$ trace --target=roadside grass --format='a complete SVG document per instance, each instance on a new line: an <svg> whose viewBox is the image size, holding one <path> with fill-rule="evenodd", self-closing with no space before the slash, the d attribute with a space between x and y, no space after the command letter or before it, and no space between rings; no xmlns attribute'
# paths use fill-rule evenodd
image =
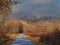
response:
<svg viewBox="0 0 60 45"><path fill-rule="evenodd" d="M39 45L39 37L31 37L33 38L29 38L34 45Z"/></svg>
<svg viewBox="0 0 60 45"><path fill-rule="evenodd" d="M1 35L0 40L0 45L9 45L13 42L12 41L16 40L14 39L19 35L17 34L9 34L5 36L3 34L3 38Z"/></svg>
<svg viewBox="0 0 60 45"><path fill-rule="evenodd" d="M33 38L29 38L34 45L49 45L46 43L39 42L39 37L31 37Z"/></svg>

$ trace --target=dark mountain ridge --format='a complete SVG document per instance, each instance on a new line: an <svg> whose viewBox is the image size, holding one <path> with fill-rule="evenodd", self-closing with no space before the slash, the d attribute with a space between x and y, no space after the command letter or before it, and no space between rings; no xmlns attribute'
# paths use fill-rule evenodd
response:
<svg viewBox="0 0 60 45"><path fill-rule="evenodd" d="M56 20L60 20L60 18L55 17L51 17L43 16L25 16L23 17L17 19L19 19L28 21L34 23L42 21L49 21Z"/></svg>

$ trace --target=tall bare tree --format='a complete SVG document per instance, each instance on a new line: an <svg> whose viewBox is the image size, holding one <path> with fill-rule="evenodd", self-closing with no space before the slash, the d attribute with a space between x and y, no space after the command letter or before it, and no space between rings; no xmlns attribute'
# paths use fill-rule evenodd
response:
<svg viewBox="0 0 60 45"><path fill-rule="evenodd" d="M3 23L5 19L5 17L9 15L12 11L12 9L11 11L12 5L17 4L17 0L0 0L0 33L3 29L2 30L3 26Z"/></svg>
<svg viewBox="0 0 60 45"><path fill-rule="evenodd" d="M11 9L13 4L16 4L16 0L0 0L0 22L2 22L6 16L10 14L12 11Z"/></svg>

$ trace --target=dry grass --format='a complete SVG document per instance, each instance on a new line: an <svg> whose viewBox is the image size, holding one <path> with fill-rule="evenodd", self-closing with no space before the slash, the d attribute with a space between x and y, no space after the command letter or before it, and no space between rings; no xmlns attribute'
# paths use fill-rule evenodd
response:
<svg viewBox="0 0 60 45"><path fill-rule="evenodd" d="M22 29L24 30L24 34L29 35L25 37L29 38L35 45L40 45L39 40L38 36L39 38L40 36L40 40L42 37L43 43L44 45L47 41L47 39L50 40L48 43L50 43L50 41L52 42L52 39L54 39L55 40L54 38L56 37L53 38L53 36L57 34L59 34L55 32L57 28L58 31L59 29L58 33L60 30L60 22L59 21L55 22L51 21L52 22L48 21L41 22L35 23L29 23L25 21L21 21L17 19L13 18L11 18L6 21L5 22L3 28L3 29L2 33L0 29L0 34L5 35L3 34L7 34L8 37L11 38L16 38L17 35L18 37L19 30L23 30ZM51 40L51 35L52 37L52 38ZM55 36L58 37L60 36ZM5 37L4 35L3 37ZM59 39L55 39L57 40ZM8 34L8 33L9 33L10 34ZM48 34L48 35L47 36L47 34ZM1 37L1 36L0 35L0 37ZM30 36L31 36L31 37L30 38ZM58 42L59 42L60 41L58 41Z"/></svg>

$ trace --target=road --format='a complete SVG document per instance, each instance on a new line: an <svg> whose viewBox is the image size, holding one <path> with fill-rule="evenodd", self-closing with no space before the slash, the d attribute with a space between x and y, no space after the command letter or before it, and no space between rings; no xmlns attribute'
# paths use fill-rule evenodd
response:
<svg viewBox="0 0 60 45"><path fill-rule="evenodd" d="M24 34L20 34L12 43L11 45L34 45L31 41L24 36Z"/></svg>

